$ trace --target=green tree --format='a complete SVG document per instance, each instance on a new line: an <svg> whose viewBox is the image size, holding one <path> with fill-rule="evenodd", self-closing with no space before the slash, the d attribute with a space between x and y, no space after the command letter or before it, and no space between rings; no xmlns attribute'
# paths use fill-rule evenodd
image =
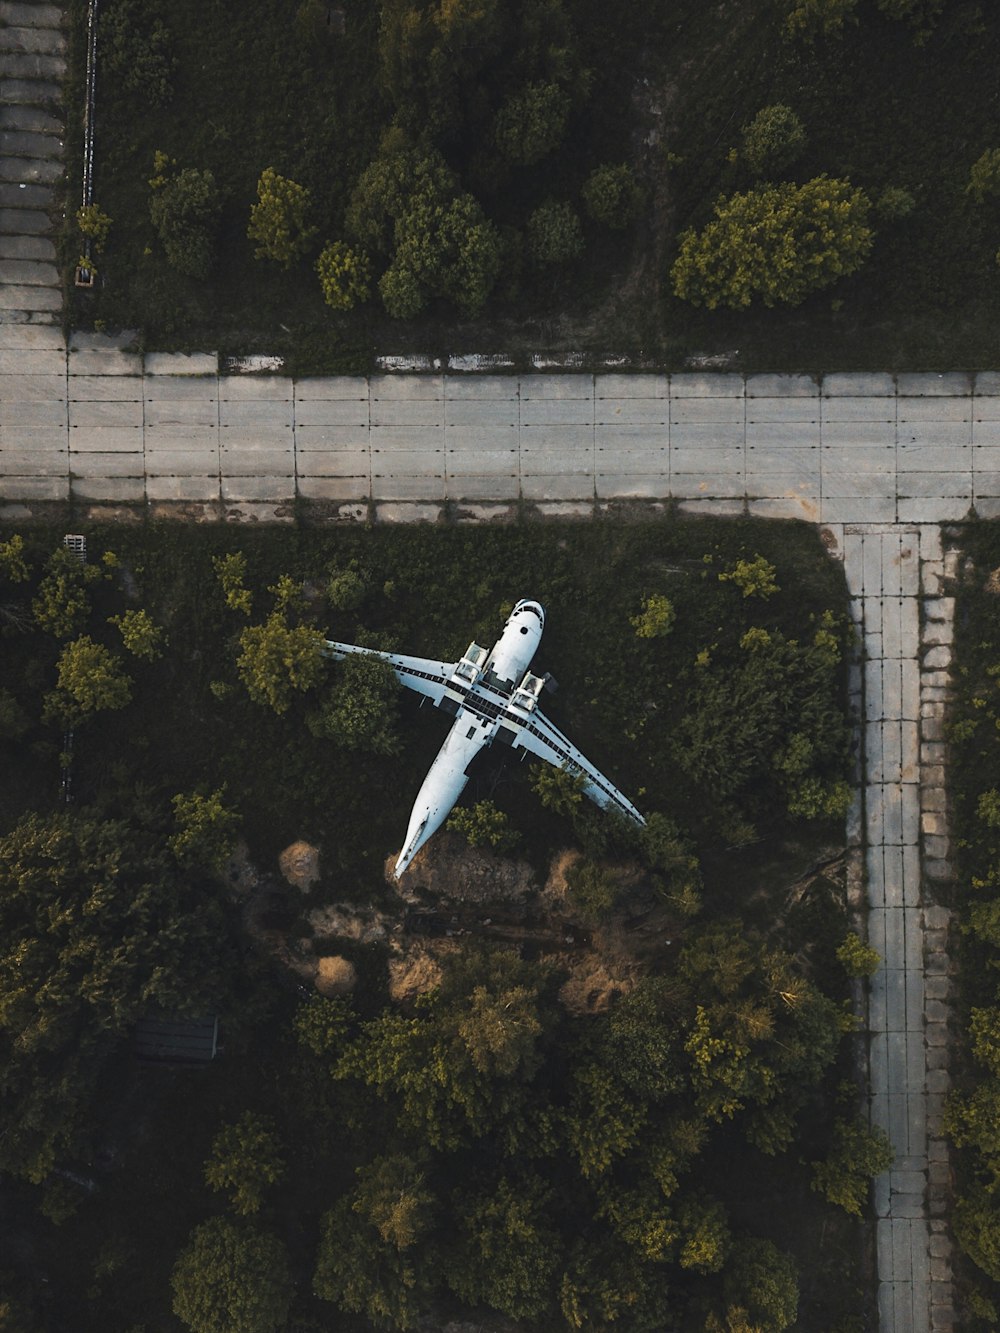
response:
<svg viewBox="0 0 1000 1333"><path fill-rule="evenodd" d="M212 564L225 596L227 606L232 610L238 610L249 616L252 608L252 593L245 587L246 567L246 558L244 552L238 551L213 558Z"/></svg>
<svg viewBox="0 0 1000 1333"><path fill-rule="evenodd" d="M1000 148L985 150L971 168L969 181L965 190L978 203L984 203L987 197L994 197L1000 194Z"/></svg>
<svg viewBox="0 0 1000 1333"><path fill-rule="evenodd" d="M285 1326L294 1292L286 1247L276 1238L225 1218L213 1218L195 1228L186 1247L179 1256L172 1272L173 1312L195 1333L276 1333Z"/></svg>
<svg viewBox="0 0 1000 1333"><path fill-rule="evenodd" d="M245 1216L259 1211L265 1189L279 1181L284 1173L284 1163L279 1139L272 1119L248 1110L237 1121L223 1126L213 1141L209 1160L205 1163L205 1180L213 1190L229 1192L230 1202L237 1215Z"/></svg>
<svg viewBox="0 0 1000 1333"><path fill-rule="evenodd" d="M806 144L805 128L799 116L786 104L775 104L762 108L750 122L742 128L742 156L750 170L759 177L781 175L801 156Z"/></svg>
<svg viewBox="0 0 1000 1333"><path fill-rule="evenodd" d="M550 200L535 209L528 219L526 231L526 240L529 253L536 262L543 265L568 263L579 257L583 250L583 232L579 217L570 202Z"/></svg>
<svg viewBox="0 0 1000 1333"><path fill-rule="evenodd" d="M798 1274L793 1260L768 1240L760 1238L741 1238L734 1243L727 1260L723 1278L723 1293L726 1304L745 1309L751 1322L773 1333L780 1333L795 1323L798 1314L799 1292Z"/></svg>
<svg viewBox="0 0 1000 1333"><path fill-rule="evenodd" d="M700 233L690 229L680 237L680 251L671 271L675 295L696 305L745 309L758 297L765 306L800 304L810 293L858 270L872 249L874 234L869 224L870 204L864 192L845 181L821 176L800 185L789 183L764 186L717 202L714 219Z"/></svg>
<svg viewBox="0 0 1000 1333"><path fill-rule="evenodd" d="M1000 1280L1000 1216L995 1195L980 1182L973 1180L958 1200L952 1216L954 1234L964 1252L995 1282Z"/></svg>
<svg viewBox="0 0 1000 1333"><path fill-rule="evenodd" d="M327 584L326 593L328 601L332 609L345 612L358 610L368 594L368 586L362 574L354 567L333 572Z"/></svg>
<svg viewBox="0 0 1000 1333"><path fill-rule="evenodd" d="M416 191L409 199L395 226L395 251L391 265L378 284L387 312L397 318L409 318L418 313L432 296L445 297L469 315L481 311L499 276L502 245L498 230L485 216L479 203L469 194L458 194L446 200L429 193Z"/></svg>
<svg viewBox="0 0 1000 1333"><path fill-rule="evenodd" d="M316 234L316 228L307 224L312 205L310 194L304 187L280 175L270 166L262 172L257 185L258 202L251 207L247 233L248 239L255 243L254 257L274 260L287 269L308 250L311 241Z"/></svg>
<svg viewBox="0 0 1000 1333"><path fill-rule="evenodd" d="M307 725L314 736L331 740L348 750L362 750L384 756L396 754L400 749L398 700L401 687L391 666L373 654L352 654L336 667L337 677L319 708L308 715Z"/></svg>
<svg viewBox="0 0 1000 1333"><path fill-rule="evenodd" d="M128 609L121 615L108 618L108 623L119 629L124 647L135 656L148 660L153 660L162 655L161 643L164 636L163 630L155 624L147 611L143 610Z"/></svg>
<svg viewBox="0 0 1000 1333"><path fill-rule="evenodd" d="M494 130L494 141L501 156L516 166L530 166L540 161L558 147L566 133L571 105L571 98L557 83L550 82L531 84L508 97L497 113Z"/></svg>
<svg viewBox="0 0 1000 1333"><path fill-rule="evenodd" d="M444 1256L443 1272L448 1285L467 1305L485 1304L515 1319L539 1319L549 1307L552 1278L559 1262L559 1235L544 1214L549 1192L539 1177L525 1176L513 1180L505 1178L474 1194L463 1187L452 1199L458 1238Z"/></svg>
<svg viewBox="0 0 1000 1333"><path fill-rule="evenodd" d="M492 801L483 800L470 807L456 807L448 819L446 827L462 836L472 846L489 846L501 853L510 852L517 844L518 836L510 827L508 816L496 807Z"/></svg>
<svg viewBox="0 0 1000 1333"><path fill-rule="evenodd" d="M585 181L581 191L586 213L594 220L614 230L624 230L636 220L643 203L643 191L636 181L632 168L628 164L622 163L617 165L605 164L594 169Z"/></svg>
<svg viewBox="0 0 1000 1333"><path fill-rule="evenodd" d="M0 542L0 575L15 583L26 582L30 577L30 570L24 552L25 546L23 536L14 533L6 542Z"/></svg>
<svg viewBox="0 0 1000 1333"><path fill-rule="evenodd" d="M838 1120L834 1127L831 1151L824 1161L813 1163L812 1188L820 1192L830 1202L841 1207L850 1214L860 1216L866 1200L871 1179L891 1167L893 1159L892 1146L883 1131L860 1122Z"/></svg>
<svg viewBox="0 0 1000 1333"><path fill-rule="evenodd" d="M915 205L914 196L904 188L896 186L886 186L877 197L874 204L876 213L879 218L888 222L905 219L913 212Z"/></svg>
<svg viewBox="0 0 1000 1333"><path fill-rule="evenodd" d="M305 625L290 628L281 614L275 612L262 624L245 628L239 637L241 653L237 661L237 668L251 698L257 703L270 706L277 714L285 713L291 705L293 691L306 692L322 679L324 667L320 651L324 639L320 632Z"/></svg>
<svg viewBox="0 0 1000 1333"><path fill-rule="evenodd" d="M670 600L662 594L653 594L644 600L642 613L629 619L639 638L661 638L670 633L676 619L676 611Z"/></svg>
<svg viewBox="0 0 1000 1333"><path fill-rule="evenodd" d="M96 643L86 635L65 644L58 662L57 690L46 699L46 714L61 716L69 722L80 722L94 712L122 709L131 701L131 679L123 672L121 660L102 645Z"/></svg>
<svg viewBox="0 0 1000 1333"><path fill-rule="evenodd" d="M327 243L319 256L315 266L325 301L332 309L346 311L369 299L371 288L371 265L365 250L352 248L340 241Z"/></svg>
<svg viewBox="0 0 1000 1333"><path fill-rule="evenodd" d="M343 1197L323 1219L313 1287L316 1294L344 1311L363 1315L374 1327L405 1330L413 1327L430 1287L427 1258L422 1242L433 1218L435 1200L425 1184L422 1166L408 1158L396 1156L378 1159L358 1171L359 1183L353 1194Z"/></svg>
<svg viewBox="0 0 1000 1333"><path fill-rule="evenodd" d="M99 576L96 568L81 564L77 557L64 547L58 547L44 564L46 572L40 583L32 607L35 623L42 629L61 639L68 639L81 628L89 612L87 585Z"/></svg>
<svg viewBox="0 0 1000 1333"><path fill-rule="evenodd" d="M207 793L176 794L172 799L175 831L167 840L169 848L180 864L189 867L203 867L219 874L233 851L241 821L239 814L224 804L225 787Z"/></svg>
<svg viewBox="0 0 1000 1333"><path fill-rule="evenodd" d="M850 977L871 977L878 968L882 960L877 950L864 943L856 933L850 931L836 951L836 957Z"/></svg>
<svg viewBox="0 0 1000 1333"><path fill-rule="evenodd" d="M216 238L222 207L222 199L213 173L207 169L200 171L195 168L178 169L177 164L164 153L157 151L154 162L154 174L151 180L150 215L169 262L178 272L196 278L208 278L215 262Z"/></svg>

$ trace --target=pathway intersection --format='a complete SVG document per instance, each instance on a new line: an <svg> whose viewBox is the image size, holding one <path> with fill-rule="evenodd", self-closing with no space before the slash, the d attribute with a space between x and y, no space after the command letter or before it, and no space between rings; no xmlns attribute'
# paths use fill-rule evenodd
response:
<svg viewBox="0 0 1000 1333"><path fill-rule="evenodd" d="M941 1131L942 1100L948 1085L948 914L935 900L935 887L949 878L943 719L950 679L953 600L946 591L959 554L943 546L948 524L968 515L1000 516L1000 374L831 374L818 379L802 375L675 374L387 375L293 380L282 375L219 375L215 356L139 355L111 339L76 334L68 347L57 329L4 321L0 309L0 518L28 518L34 501L75 501L77 512L99 516L108 505L137 504L156 514L271 521L292 520L294 501L315 503L321 519L380 521L501 518L527 502L552 515L582 515L637 502L707 513L796 518L817 524L832 555L842 560L862 650L852 689L860 728L859 798L850 823L856 892L867 894L869 936L884 958L868 994L870 1117L890 1134L897 1159L876 1185L880 1330L884 1333L942 1333L955 1325L947 1225L949 1165Z"/></svg>

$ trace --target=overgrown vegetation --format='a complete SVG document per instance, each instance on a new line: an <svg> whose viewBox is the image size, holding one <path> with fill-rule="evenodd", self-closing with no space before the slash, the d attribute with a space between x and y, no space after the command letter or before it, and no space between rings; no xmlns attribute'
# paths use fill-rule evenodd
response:
<svg viewBox="0 0 1000 1333"><path fill-rule="evenodd" d="M640 352L679 367L690 353L735 351L746 367L990 365L1000 298L1000 223L989 172L998 108L990 54L1000 39L1000 14L972 0L766 0L708 6L697 0L626 1L611 8L594 0L443 2L439 0L352 0L347 5L250 0L231 13L190 0L110 0L102 14L97 194L116 225L100 258L100 290L74 293L76 322L143 328L151 345L288 352L306 370L365 367L377 350L495 348L521 353L543 346ZM824 176L875 202L874 239L824 271L828 292L816 282L771 286L776 300L799 306L694 305L670 276L685 235L705 235L719 201L747 198L764 182L791 197ZM268 170L311 201L301 223L270 192L267 218L259 212L258 186ZM180 163L174 182L150 195L148 181L157 150ZM75 0L77 51L83 51L83 0Z"/></svg>
<svg viewBox="0 0 1000 1333"><path fill-rule="evenodd" d="M848 766L842 661L850 640L839 575L805 527L665 521L655 524L343 531L149 527L90 529L87 567L53 556L60 534L40 528L0 536L3 655L0 673L0 1053L10 1074L0 1091L0 1150L19 1241L0 1293L33 1329L159 1326L173 1313L190 1329L401 1328L492 1309L531 1329L760 1329L849 1330L865 1311L852 1222L885 1150L853 1125L856 1091L848 1075L844 900L831 881L810 892L792 882L840 841L839 794ZM574 858L563 909L585 940L545 947L449 940L437 984L417 1002L388 998L385 943L336 938L360 976L353 999L303 998L288 960L315 912L403 912L383 873L444 728L364 657L333 664L316 651L323 636L456 660L471 636L491 644L514 596L538 596L549 608L543 656L563 685L544 707L649 815L641 836L595 810L566 775L489 751L453 821L473 856L518 856L542 884L557 847ZM86 640L108 656L76 670L102 682L126 635L145 645L154 629L156 650L119 660L130 687L64 748L64 723L45 708L67 650ZM221 1016L226 1052L203 1071L138 1070L130 1049L136 1019L158 1013ZM617 999L592 1012L569 1008L562 990L576 951L649 918L656 933L629 961ZM302 837L321 847L320 882L268 905L277 853ZM253 930L242 877L248 862L261 878ZM720 782L717 759L729 745L737 760Z"/></svg>

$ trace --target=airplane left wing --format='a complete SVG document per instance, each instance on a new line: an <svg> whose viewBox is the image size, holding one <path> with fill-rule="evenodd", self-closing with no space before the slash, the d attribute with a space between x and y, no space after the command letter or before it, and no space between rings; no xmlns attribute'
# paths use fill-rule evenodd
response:
<svg viewBox="0 0 1000 1333"><path fill-rule="evenodd" d="M338 661L349 655L368 655L377 657L390 665L401 684L432 700L435 705L440 706L448 682L455 672L457 663L447 664L428 659L375 650L356 645L324 640L323 655Z"/></svg>
<svg viewBox="0 0 1000 1333"><path fill-rule="evenodd" d="M644 826L645 821L641 814L613 784L538 709L534 708L518 728L512 744L514 748L520 746L557 767L568 771L573 776L582 776L584 780L583 793L600 806L613 810L634 822Z"/></svg>

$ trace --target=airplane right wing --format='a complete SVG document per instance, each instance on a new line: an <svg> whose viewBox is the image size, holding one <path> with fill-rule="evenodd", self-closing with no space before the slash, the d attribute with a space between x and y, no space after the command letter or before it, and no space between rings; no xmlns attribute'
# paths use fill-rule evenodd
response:
<svg viewBox="0 0 1000 1333"><path fill-rule="evenodd" d="M515 748L520 746L557 767L584 778L583 793L600 806L613 810L632 821L641 825L645 824L644 818L619 790L536 707L522 722L512 743Z"/></svg>
<svg viewBox="0 0 1000 1333"><path fill-rule="evenodd" d="M390 665L401 684L431 699L435 705L440 706L445 692L446 685L455 672L457 664L447 664L428 659L375 650L356 645L324 640L323 655L338 661L349 655L367 655L376 657Z"/></svg>

